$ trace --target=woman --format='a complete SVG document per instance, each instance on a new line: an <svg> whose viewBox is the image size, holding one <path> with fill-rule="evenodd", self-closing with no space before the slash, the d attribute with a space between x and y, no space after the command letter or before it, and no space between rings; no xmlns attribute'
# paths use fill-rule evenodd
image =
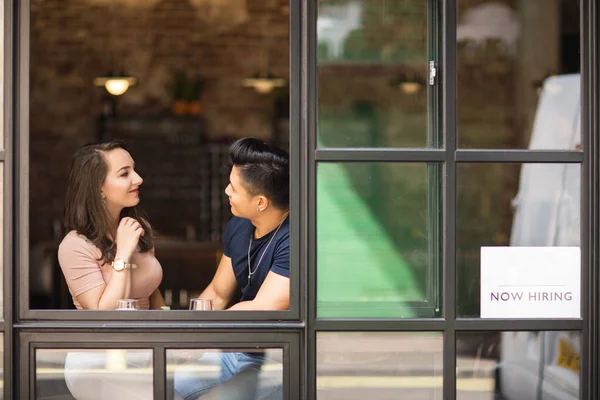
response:
<svg viewBox="0 0 600 400"><path fill-rule="evenodd" d="M69 178L65 212L65 226L69 232L61 243L58 252L58 259L76 308L86 310L114 310L119 299L137 299L141 309L159 309L165 303L158 289L162 276L162 269L154 254L153 230L137 207L140 201L139 194L143 179L135 172L133 159L123 144L118 141L84 146L75 154ZM152 399L152 373L143 373L151 363L151 353L120 350L84 350L68 353L65 362L65 380L73 396L79 400L108 399ZM109 365L122 365L110 374L98 373L106 370ZM119 370L132 372L125 380Z"/></svg>
<svg viewBox="0 0 600 400"><path fill-rule="evenodd" d="M60 265L77 309L94 310L114 310L119 299L139 299L141 309L158 309L165 304L158 288L162 278L162 269L154 254L153 232L148 222L141 217L141 212L137 207L140 201L139 193L143 180L134 170L134 161L124 145L118 141L84 146L75 155L69 177L65 213L65 226L69 232L60 244L58 255Z"/></svg>

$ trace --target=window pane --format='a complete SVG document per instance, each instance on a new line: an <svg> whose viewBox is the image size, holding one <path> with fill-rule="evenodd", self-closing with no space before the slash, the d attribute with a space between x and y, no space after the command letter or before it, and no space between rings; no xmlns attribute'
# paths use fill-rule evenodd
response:
<svg viewBox="0 0 600 400"><path fill-rule="evenodd" d="M54 399L58 398L71 399L108 399L113 400L120 399L145 400L153 398L153 364L152 350L112 349L37 349L36 354L36 399Z"/></svg>
<svg viewBox="0 0 600 400"><path fill-rule="evenodd" d="M242 398L255 399L282 400L284 391L283 386L283 349L267 349L259 350L255 349L220 350L216 349L175 349L167 350L167 379L168 399L189 398L196 398L200 396L210 398L229 399Z"/></svg>
<svg viewBox="0 0 600 400"><path fill-rule="evenodd" d="M1 2L0 5L0 93L4 93L4 3L6 2ZM0 147L4 149L4 130L3 132L4 124L4 113L3 115L4 107L4 96L0 96Z"/></svg>
<svg viewBox="0 0 600 400"><path fill-rule="evenodd" d="M427 2L419 0L364 1L346 0L342 1L320 0L317 21L319 98L318 119L319 146L328 147L438 147L442 144L428 136L428 100Z"/></svg>
<svg viewBox="0 0 600 400"><path fill-rule="evenodd" d="M317 333L317 400L357 400L370 399L385 400L408 399L442 399L443 361L443 337L441 333L355 333L335 332L335 333Z"/></svg>
<svg viewBox="0 0 600 400"><path fill-rule="evenodd" d="M458 315L462 317L478 317L480 313L480 254L482 246L580 247L580 164L459 164L457 174L458 187L457 194L457 253L458 285L457 289Z"/></svg>
<svg viewBox="0 0 600 400"><path fill-rule="evenodd" d="M563 400L575 400L579 399L581 337L579 332L542 331L540 332L462 332L457 334L457 400L497 399L510 400L548 399Z"/></svg>
<svg viewBox="0 0 600 400"><path fill-rule="evenodd" d="M237 137L254 136L284 149L289 149L290 4L288 0L250 2L246 0L178 1L137 0L131 1L95 0L78 2L67 9L60 2L30 0L30 28L29 143L29 309L76 309L72 295L90 287L78 287L64 277L57 256L60 243L74 226L65 227L63 223L71 158L81 145L117 139L126 143L135 162L135 168L144 181L139 194L140 204L156 234L155 255L162 268L162 280L151 285L158 288L172 310L187 310L190 298L203 292L214 276L222 254L224 229L232 216L229 200L224 191L229 182L229 146ZM119 96L110 95L105 80L111 73L128 75L138 81ZM89 274L78 282L93 280L96 286L108 282L111 274L106 268L87 264ZM139 297L144 307L147 303L146 294L154 292L144 289ZM101 267L103 272L102 281L92 278L99 277ZM262 280L260 271L255 277ZM242 297L236 293L236 302Z"/></svg>
<svg viewBox="0 0 600 400"><path fill-rule="evenodd" d="M4 248L3 246L4 242L3 238L4 226L4 206L3 202L4 198L4 164L0 162L0 319L3 319L3 275Z"/></svg>
<svg viewBox="0 0 600 400"><path fill-rule="evenodd" d="M4 400L4 341L3 334L0 333L0 400Z"/></svg>
<svg viewBox="0 0 600 400"><path fill-rule="evenodd" d="M493 2L458 0L457 53L458 83L458 113L457 117L459 145L464 148L525 148L529 145L538 148L563 149L563 139L568 139L578 123L580 116L579 88L580 56L580 0L524 0ZM545 128L553 135L543 142L535 142L531 140L532 129Z"/></svg>
<svg viewBox="0 0 600 400"><path fill-rule="evenodd" d="M440 165L377 163L320 163L317 169L317 309L319 318L390 318L433 317L439 313L439 265L441 254L439 250L441 218L440 193Z"/></svg>

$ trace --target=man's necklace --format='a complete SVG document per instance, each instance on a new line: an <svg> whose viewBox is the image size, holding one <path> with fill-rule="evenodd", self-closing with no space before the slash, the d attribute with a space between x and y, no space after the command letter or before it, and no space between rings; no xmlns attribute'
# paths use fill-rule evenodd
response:
<svg viewBox="0 0 600 400"><path fill-rule="evenodd" d="M285 220L286 216L281 222L271 237L267 245L263 251L255 267L254 271L252 271L251 266L250 253L253 240L254 232L251 233L249 242L248 253L248 260L247 258L248 266L248 286L251 286L251 278L256 272L266 252L277 233L280 228Z"/></svg>

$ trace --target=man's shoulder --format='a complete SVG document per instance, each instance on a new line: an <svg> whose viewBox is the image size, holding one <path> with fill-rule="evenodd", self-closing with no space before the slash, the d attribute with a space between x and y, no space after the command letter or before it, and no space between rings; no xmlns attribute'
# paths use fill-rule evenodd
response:
<svg viewBox="0 0 600 400"><path fill-rule="evenodd" d="M228 223L225 233L226 238L235 236L241 233L245 234L247 230L252 228L251 222L247 219L242 218L233 216Z"/></svg>
<svg viewBox="0 0 600 400"><path fill-rule="evenodd" d="M245 228L251 225L252 225L251 221L247 219L238 217L233 215L228 223L228 225L234 228L244 227Z"/></svg>
<svg viewBox="0 0 600 400"><path fill-rule="evenodd" d="M277 233L277 235L275 239L275 248L280 248L289 247L290 238L290 234L289 219L286 219L286 220L282 225L280 229Z"/></svg>

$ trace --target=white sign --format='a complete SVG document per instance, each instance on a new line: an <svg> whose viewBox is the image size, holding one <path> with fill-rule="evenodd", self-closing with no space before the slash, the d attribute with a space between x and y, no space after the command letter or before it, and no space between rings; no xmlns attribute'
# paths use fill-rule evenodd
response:
<svg viewBox="0 0 600 400"><path fill-rule="evenodd" d="M580 318L580 275L581 253L579 247L481 247L481 318Z"/></svg>

